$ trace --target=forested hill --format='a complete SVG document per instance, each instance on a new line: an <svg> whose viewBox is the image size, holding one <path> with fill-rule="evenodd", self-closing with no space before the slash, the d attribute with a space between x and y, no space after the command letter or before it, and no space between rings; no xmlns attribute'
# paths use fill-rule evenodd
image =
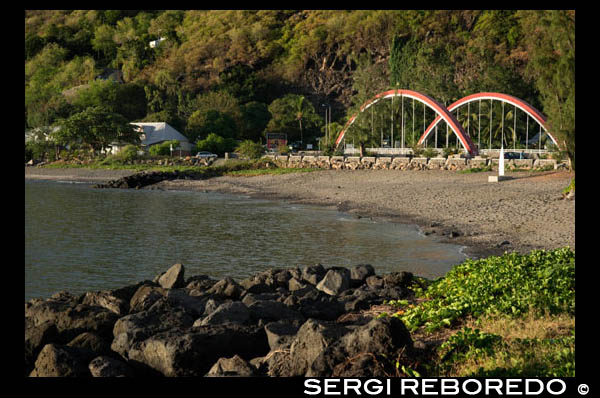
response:
<svg viewBox="0 0 600 398"><path fill-rule="evenodd" d="M92 106L104 106L132 121L167 121L192 139L201 139L211 132L239 139L259 140L266 131L284 131L293 136L299 130L296 109L303 113L304 140L323 135L325 102L333 107L333 121L343 125L349 111L377 92L392 87L418 90L446 104L475 92L499 91L524 99L554 119L552 98L559 89L563 106L572 89L574 99L574 75L569 74L574 68L574 11L424 11L412 10L310 11L284 10L166 11L162 10L80 11L39 10L25 12L25 128L47 126ZM561 115L561 126L572 122ZM149 44L158 39L164 39L155 46Z"/></svg>

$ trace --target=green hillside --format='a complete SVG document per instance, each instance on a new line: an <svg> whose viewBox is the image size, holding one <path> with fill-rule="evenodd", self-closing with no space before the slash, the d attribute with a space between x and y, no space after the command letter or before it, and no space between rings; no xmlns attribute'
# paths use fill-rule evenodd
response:
<svg viewBox="0 0 600 398"><path fill-rule="evenodd" d="M395 10L327 11L238 10L210 11L119 10L85 11L38 10L25 12L25 129L51 125L91 107L98 106L119 114L129 121L166 121L193 140L205 138L211 133L239 140L264 140L265 131L288 133L289 141L300 140L311 142L324 135L324 103L332 105L332 121L342 125L353 110L373 94L392 87L417 90L448 104L466 95L484 91L498 91L522 98L546 114L550 124L574 154L574 11L439 11ZM164 39L154 48L149 43L160 38Z"/></svg>

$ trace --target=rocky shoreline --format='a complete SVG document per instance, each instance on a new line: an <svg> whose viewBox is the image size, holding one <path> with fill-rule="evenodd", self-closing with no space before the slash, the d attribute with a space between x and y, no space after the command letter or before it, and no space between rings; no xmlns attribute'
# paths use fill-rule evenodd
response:
<svg viewBox="0 0 600 398"><path fill-rule="evenodd" d="M382 304L387 300L415 300L411 286L419 281L411 273L403 272L376 275L372 266L364 264L349 268L339 267L326 268L319 264L301 268L271 269L239 281L227 277L216 281L207 275L185 276L185 266L177 263L154 279L112 290L90 292L77 296L62 291L45 300L35 298L25 303L25 376L37 377L260 376L370 376L382 377L398 375L397 363L413 366L428 350L426 342L414 340L402 321L394 317L378 317L379 312L393 308Z"/></svg>

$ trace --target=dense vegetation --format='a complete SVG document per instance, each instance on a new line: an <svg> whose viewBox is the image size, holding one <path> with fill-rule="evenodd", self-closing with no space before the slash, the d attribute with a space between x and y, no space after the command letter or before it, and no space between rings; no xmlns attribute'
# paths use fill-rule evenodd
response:
<svg viewBox="0 0 600 398"><path fill-rule="evenodd" d="M536 250L526 254L510 253L478 260L469 259L455 267L444 277L432 282L422 279L413 287L420 302L411 304L406 300L390 301L397 311L392 315L400 318L415 335L437 333L445 335L448 329L453 330L451 336L445 337L427 371L438 375L467 376L472 375L494 377L518 374L522 376L574 376L575 259L575 252L568 248L552 250Z"/></svg>
<svg viewBox="0 0 600 398"><path fill-rule="evenodd" d="M316 139L325 135L325 104L331 105L334 132L365 99L382 90L392 87L412 89L426 93L441 102L450 103L466 95L483 91L505 92L524 99L548 115L550 125L574 161L574 11L534 11L362 10L356 11L234 10L216 11L112 10L84 11L39 10L25 12L25 129L61 123L91 107L101 107L130 121L166 121L193 140L205 140L211 132L225 139L263 141L265 132L287 132L289 142L316 143ZM113 69L118 71L114 79L103 80ZM155 47L150 47L150 41L165 38Z"/></svg>

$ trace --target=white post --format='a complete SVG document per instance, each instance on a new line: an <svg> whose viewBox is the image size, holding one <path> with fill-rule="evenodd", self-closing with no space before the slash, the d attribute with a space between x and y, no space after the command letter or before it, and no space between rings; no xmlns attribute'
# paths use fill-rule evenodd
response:
<svg viewBox="0 0 600 398"><path fill-rule="evenodd" d="M402 114L401 121L402 124L401 129L401 148L404 148L404 116L403 97L405 96L401 95L401 110Z"/></svg>
<svg viewBox="0 0 600 398"><path fill-rule="evenodd" d="M504 176L504 157L503 144L500 151L499 163L498 174L500 176Z"/></svg>

